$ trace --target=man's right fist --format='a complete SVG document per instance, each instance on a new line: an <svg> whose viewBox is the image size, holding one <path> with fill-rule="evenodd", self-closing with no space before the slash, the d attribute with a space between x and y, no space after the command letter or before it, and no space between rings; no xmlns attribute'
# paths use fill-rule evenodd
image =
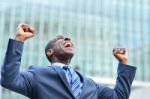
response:
<svg viewBox="0 0 150 99"><path fill-rule="evenodd" d="M30 26L26 24L19 24L17 29L16 32L16 37L15 38L16 40L24 42L25 40L34 36L34 32L35 32L34 28L33 28Z"/></svg>

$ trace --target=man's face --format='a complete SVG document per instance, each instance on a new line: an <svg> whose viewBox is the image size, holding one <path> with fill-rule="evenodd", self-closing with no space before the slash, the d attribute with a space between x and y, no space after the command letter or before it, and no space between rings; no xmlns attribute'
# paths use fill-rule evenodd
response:
<svg viewBox="0 0 150 99"><path fill-rule="evenodd" d="M57 39L55 43L54 42L52 50L54 51L53 54L54 55L57 57L64 58L70 58L70 59L73 57L74 53L74 48L70 38L65 37L61 36L63 37Z"/></svg>

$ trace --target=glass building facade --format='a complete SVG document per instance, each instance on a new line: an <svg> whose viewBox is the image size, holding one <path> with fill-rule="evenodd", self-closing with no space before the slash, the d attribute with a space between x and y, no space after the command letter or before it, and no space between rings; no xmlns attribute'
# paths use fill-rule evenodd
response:
<svg viewBox="0 0 150 99"><path fill-rule="evenodd" d="M129 64L133 65L137 67L136 80L150 82L150 65L150 57L149 59L150 51L150 1L148 0L41 0L1 0L0 5L0 55L1 57L0 62L2 65L9 37L14 39L16 28L19 23L26 23L31 25L36 28L36 32L35 37L25 42L24 46L24 50L22 58L22 63L21 70L27 69L29 65L33 65L46 66L50 65L45 56L44 50L45 46L50 39L57 35L65 35L71 38L75 46L75 55L71 63L74 68L78 68L80 72L86 75L94 77L115 78L116 76L116 72L118 61L113 57L112 50L114 48L123 47L128 50L129 58ZM13 99L23 99L24 97L20 95L17 95L5 89L1 89L1 93L2 99L9 99L10 97Z"/></svg>

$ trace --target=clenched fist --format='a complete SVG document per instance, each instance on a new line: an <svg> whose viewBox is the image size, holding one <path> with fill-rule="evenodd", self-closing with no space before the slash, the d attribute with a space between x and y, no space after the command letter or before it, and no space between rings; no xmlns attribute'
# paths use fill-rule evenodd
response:
<svg viewBox="0 0 150 99"><path fill-rule="evenodd" d="M25 40L34 36L34 32L35 32L34 28L33 28L30 26L26 24L19 24L17 29L16 32L16 37L15 38L16 40L24 42Z"/></svg>
<svg viewBox="0 0 150 99"><path fill-rule="evenodd" d="M117 59L118 59L120 63L125 64L127 64L128 58L127 52L125 48L114 48L113 51L113 53L116 58Z"/></svg>

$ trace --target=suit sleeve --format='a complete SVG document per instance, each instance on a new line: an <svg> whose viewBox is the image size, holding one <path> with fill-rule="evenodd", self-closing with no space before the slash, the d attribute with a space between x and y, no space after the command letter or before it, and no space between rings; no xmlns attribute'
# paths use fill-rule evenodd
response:
<svg viewBox="0 0 150 99"><path fill-rule="evenodd" d="M35 75L35 69L34 67L30 67L30 69L26 72L19 72L20 69L21 59L23 48L23 42L21 42L11 39L9 39L8 47L6 53L5 58L3 64L1 68L1 85L6 88L19 93L29 97L32 95L33 89L33 85L32 83L35 78L34 79Z"/></svg>
<svg viewBox="0 0 150 99"><path fill-rule="evenodd" d="M131 66L122 64L119 64L117 72L118 77L117 75L117 77L116 84L114 88L114 89L109 88L105 86L98 85L99 97L99 99L129 99L130 91L131 91L131 87L133 80L135 76L136 71L136 67Z"/></svg>

